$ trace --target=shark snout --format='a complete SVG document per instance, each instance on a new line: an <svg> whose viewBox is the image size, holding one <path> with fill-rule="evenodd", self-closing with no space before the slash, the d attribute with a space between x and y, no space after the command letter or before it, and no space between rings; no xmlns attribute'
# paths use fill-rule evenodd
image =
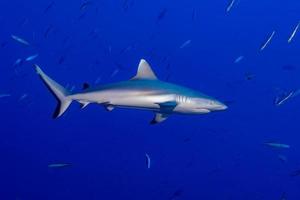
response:
<svg viewBox="0 0 300 200"><path fill-rule="evenodd" d="M214 110L225 110L229 107L228 106L221 102L217 101L215 101L214 104Z"/></svg>

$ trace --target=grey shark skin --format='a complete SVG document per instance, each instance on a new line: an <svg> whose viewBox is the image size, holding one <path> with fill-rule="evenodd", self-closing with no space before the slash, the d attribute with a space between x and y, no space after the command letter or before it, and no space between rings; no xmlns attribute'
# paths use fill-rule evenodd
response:
<svg viewBox="0 0 300 200"><path fill-rule="evenodd" d="M68 108L72 101L77 101L84 107L91 103L95 103L103 105L109 112L116 107L141 109L153 111L156 115L150 124L155 124L161 122L168 118L169 115L174 113L183 114L204 114L213 111L218 111L227 109L227 106L215 99L188 88L158 80L148 63L143 59L141 59L136 76L129 80L121 82L90 88L85 85L85 89L81 92L77 93L72 93L68 91L48 76L35 64L36 70L42 80L58 101L58 105L53 116L55 118L60 117Z"/></svg>

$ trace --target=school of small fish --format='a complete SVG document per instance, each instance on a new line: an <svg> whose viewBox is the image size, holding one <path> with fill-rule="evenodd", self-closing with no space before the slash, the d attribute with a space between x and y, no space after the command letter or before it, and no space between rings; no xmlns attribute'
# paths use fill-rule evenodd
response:
<svg viewBox="0 0 300 200"><path fill-rule="evenodd" d="M285 91L276 96L274 102L275 106L280 106L286 103L290 99L300 95L300 89L297 90ZM13 64L12 62L14 68L20 68L27 63L35 60L40 57L38 52L33 52L26 57L17 58ZM80 14L76 20L82 20L86 15L88 10L94 5L94 1L84 0L79 7ZM278 33L274 30L268 34L266 38L262 43L259 49L260 52L265 51L276 38ZM287 144L278 142L265 142L264 145L273 149L282 150L291 148L291 146ZM24 46L34 46L29 41L23 38L30 38L12 34L10 36L14 42ZM156 16L156 24L160 25L164 19L168 17L169 8L163 7ZM288 44L292 43L296 38L298 31L299 31L300 21L293 28L291 34L287 40ZM52 23L43 29L43 37L47 39L56 30ZM118 55L121 56L137 48L137 43L127 45L119 51ZM48 168L57 169L71 167L72 163L52 163L48 164ZM230 0L225 10L227 14L231 14L232 10L238 6L239 0ZM122 8L125 13L134 5L134 0L122 0ZM115 63L116 68L115 68L110 75L110 79L114 77L124 68L117 63ZM51 1L46 7L42 13L45 15L55 8L55 2ZM61 56L57 58L58 64L63 65L67 59L68 52L64 52ZM187 39L179 46L179 49L184 49L192 45L192 39ZM178 189L171 195L170 199L175 199L183 195L183 189ZM241 55L232 60L234 64L244 63L245 55ZM151 169L151 159L149 154L145 153L146 163L146 168ZM277 158L284 163L288 161L287 157L281 153L277 154ZM91 31L89 36L92 38L98 38L98 30L96 29ZM245 73L245 80L252 80L255 76L250 73ZM292 177L300 176L300 170L295 170L289 175ZM112 46L108 44L107 52L108 55L112 55L113 51ZM27 92L19 97L18 101L22 101L28 97ZM62 43L68 45L71 36L66 36ZM12 97L12 95L8 93L1 93L0 98ZM195 20L197 15L196 9L192 9L192 19ZM164 61L169 68L171 64L167 63L170 58L166 57L161 59ZM98 76L93 84L97 84L102 80L102 76ZM75 90L75 86L70 86L69 83L66 87L71 91ZM23 26L27 23L29 19L25 18L20 25ZM289 70L294 70L295 68L291 66L285 66L284 69ZM284 191L280 199L286 199L286 194ZM151 41L155 36L154 34L149 37ZM151 51L150 56L157 56ZM2 43L1 48L8 44Z"/></svg>

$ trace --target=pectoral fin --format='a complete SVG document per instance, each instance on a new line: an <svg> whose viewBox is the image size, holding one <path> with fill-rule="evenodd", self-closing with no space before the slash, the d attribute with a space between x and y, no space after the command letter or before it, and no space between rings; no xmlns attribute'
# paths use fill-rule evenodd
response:
<svg viewBox="0 0 300 200"><path fill-rule="evenodd" d="M156 113L155 117L154 117L150 123L151 124L153 125L158 123L162 122L168 118L169 114L161 113Z"/></svg>
<svg viewBox="0 0 300 200"><path fill-rule="evenodd" d="M159 103L157 104L161 107L160 108L161 113L165 113L168 114L172 113L176 106L177 106L177 102L173 101L169 101L167 102Z"/></svg>
<svg viewBox="0 0 300 200"><path fill-rule="evenodd" d="M160 107L160 111L157 113L156 114L152 121L151 120L150 124L155 124L165 121L173 111L177 105L177 102L173 101L167 101L169 102L157 103Z"/></svg>

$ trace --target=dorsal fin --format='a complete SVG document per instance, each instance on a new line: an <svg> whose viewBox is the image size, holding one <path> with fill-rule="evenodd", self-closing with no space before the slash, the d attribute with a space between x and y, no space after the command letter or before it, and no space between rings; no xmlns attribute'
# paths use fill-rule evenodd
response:
<svg viewBox="0 0 300 200"><path fill-rule="evenodd" d="M87 83L83 83L83 90L90 88L90 85Z"/></svg>
<svg viewBox="0 0 300 200"><path fill-rule="evenodd" d="M157 78L153 71L152 71L151 67L147 62L146 60L142 59L141 60L139 64L138 69L136 76L135 76L131 79L145 79L156 80Z"/></svg>

